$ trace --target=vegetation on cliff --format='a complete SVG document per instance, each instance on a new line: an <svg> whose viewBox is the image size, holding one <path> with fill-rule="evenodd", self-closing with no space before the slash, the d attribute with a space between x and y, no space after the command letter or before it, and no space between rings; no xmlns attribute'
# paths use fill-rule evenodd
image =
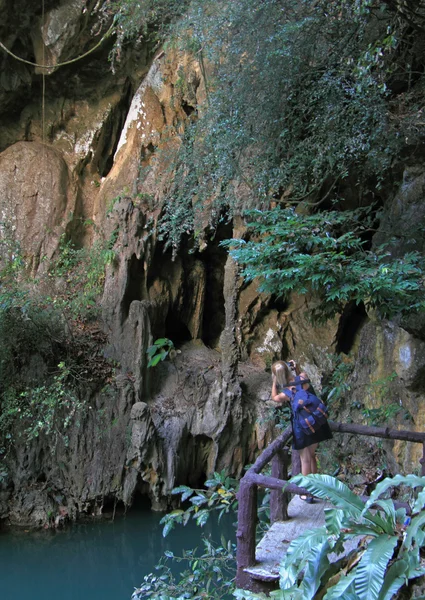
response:
<svg viewBox="0 0 425 600"><path fill-rule="evenodd" d="M416 251L396 260L387 245L374 246L373 233L378 229L383 204L399 182L403 167L422 142L424 131L422 115L423 71L425 53L419 35L425 23L422 3L415 9L408 3L377 0L339 1L267 0L260 3L247 0L214 3L198 0L178 6L183 15L176 24L176 3L136 3L145 17L136 17L133 1L123 0L116 6L120 25L131 37L136 31L137 18L144 28L146 16L173 24L170 44L187 51L200 63L206 86L206 107L196 107L182 137L182 145L176 162L171 165L169 186L159 230L167 245L177 252L183 239L191 238L195 247L217 228L218 224L250 208L248 241L235 240L231 245L234 258L243 266L242 275L248 279L260 278L264 290L284 295L289 290L320 292L319 314L325 318L337 312L348 300L366 304L386 317L423 308L421 296L425 271L423 257ZM209 222L209 234L202 229Z"/></svg>
<svg viewBox="0 0 425 600"><path fill-rule="evenodd" d="M0 337L2 341L0 348L0 458L4 461L15 443L27 443L40 436L48 441L50 451L54 453L58 444L67 446L69 429L83 418L89 408L84 402L89 392L104 384L111 374L112 366L101 353L106 337L92 321L98 314L98 300L103 288L105 266L115 258L109 244L96 244L90 250L76 248L63 236L59 254L37 278L31 278L28 273L28 267L19 247L4 224L0 224L4 234L0 242Z"/></svg>

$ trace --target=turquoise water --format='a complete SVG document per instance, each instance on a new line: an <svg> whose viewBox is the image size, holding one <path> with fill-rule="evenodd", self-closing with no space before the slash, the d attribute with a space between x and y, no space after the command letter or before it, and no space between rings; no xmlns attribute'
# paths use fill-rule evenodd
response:
<svg viewBox="0 0 425 600"><path fill-rule="evenodd" d="M134 588L140 586L144 575L152 571L165 550L170 550L180 556L182 549L202 548L201 536L214 537L218 542L221 530L227 538L234 540L234 532L229 519L226 525L210 522L202 530L191 522L185 527L177 527L166 538L162 538L162 526L158 523L163 515L140 509L118 518L113 522L97 521L71 526L63 531L19 532L0 532L0 596L2 600L14 600L18 598L37 600L130 600Z"/></svg>

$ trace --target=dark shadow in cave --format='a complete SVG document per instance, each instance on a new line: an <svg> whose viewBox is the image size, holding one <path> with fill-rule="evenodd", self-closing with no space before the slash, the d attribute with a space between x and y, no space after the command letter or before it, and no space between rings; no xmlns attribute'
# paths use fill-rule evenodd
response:
<svg viewBox="0 0 425 600"><path fill-rule="evenodd" d="M214 240L210 241L206 248L200 255L201 260L203 260L206 271L206 285L202 329L202 339L206 346L213 348L218 346L220 337L225 325L225 310L224 287L225 266L228 255L228 251L219 245L221 241L232 237L233 228L232 223L221 223L217 229Z"/></svg>
<svg viewBox="0 0 425 600"><path fill-rule="evenodd" d="M134 510L147 511L152 509L152 505L151 501L148 495L148 485L143 481L144 485L140 486L140 483L133 497L131 505L131 509Z"/></svg>
<svg viewBox="0 0 425 600"><path fill-rule="evenodd" d="M112 495L108 495L103 498L102 511L102 515L109 515L116 516L125 514L126 509L124 503L121 501L116 499L116 497Z"/></svg>
<svg viewBox="0 0 425 600"><path fill-rule="evenodd" d="M130 107L133 95L133 87L128 79L124 85L122 97L119 102L106 121L102 133L102 153L98 160L98 172L101 177L106 177L113 166L114 157Z"/></svg>
<svg viewBox="0 0 425 600"><path fill-rule="evenodd" d="M128 269L128 278L126 284L126 288L123 296L122 305L122 311L125 319L127 318L129 313L131 303L136 300L140 301L146 297L145 286L145 274L143 260L137 258L134 253L130 259L130 263Z"/></svg>
<svg viewBox="0 0 425 600"><path fill-rule="evenodd" d="M187 327L176 315L173 310L169 310L165 322L165 337L166 337L173 341L174 345L177 346L189 341L193 338L192 337Z"/></svg>
<svg viewBox="0 0 425 600"><path fill-rule="evenodd" d="M207 468L209 456L212 450L213 440L204 434L193 436L189 433L187 436L182 438L179 450L179 460L177 468L177 475L176 480L181 484L185 484L193 488L202 488L207 478Z"/></svg>
<svg viewBox="0 0 425 600"><path fill-rule="evenodd" d="M337 334L336 352L339 353L349 354L352 348L357 335L368 319L368 317L363 303L357 304L353 301L347 304L341 316Z"/></svg>

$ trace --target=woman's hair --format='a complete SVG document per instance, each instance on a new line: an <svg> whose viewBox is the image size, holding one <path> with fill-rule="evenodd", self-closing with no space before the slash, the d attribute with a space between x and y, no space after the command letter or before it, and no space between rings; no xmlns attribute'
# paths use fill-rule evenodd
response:
<svg viewBox="0 0 425 600"><path fill-rule="evenodd" d="M293 378L293 376L290 367L283 361L277 361L271 366L272 373L275 377L277 382L281 387L285 387Z"/></svg>

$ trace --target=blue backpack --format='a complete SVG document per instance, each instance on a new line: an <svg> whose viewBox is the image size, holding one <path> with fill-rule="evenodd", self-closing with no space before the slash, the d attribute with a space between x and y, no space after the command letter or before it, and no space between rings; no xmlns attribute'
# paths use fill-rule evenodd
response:
<svg viewBox="0 0 425 600"><path fill-rule="evenodd" d="M308 390L302 388L303 383L309 383L308 379L301 379L298 375L291 387L296 387L295 392L289 388L286 388L285 393L291 400L291 407L294 420L296 420L305 434L311 435L317 432L328 419L328 410L325 404L316 396Z"/></svg>

